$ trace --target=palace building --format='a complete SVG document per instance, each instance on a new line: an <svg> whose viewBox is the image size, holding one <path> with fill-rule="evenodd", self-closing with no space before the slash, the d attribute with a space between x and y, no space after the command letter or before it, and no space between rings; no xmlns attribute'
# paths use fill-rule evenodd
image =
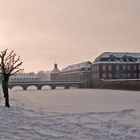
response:
<svg viewBox="0 0 140 140"><path fill-rule="evenodd" d="M55 80L58 81L76 81L87 82L91 81L91 69L92 63L89 61L85 61L87 62L77 63L79 64L70 65L60 71L59 70L57 67L56 63L54 67L54 68L51 73L51 81Z"/></svg>
<svg viewBox="0 0 140 140"><path fill-rule="evenodd" d="M140 53L117 52L104 52L94 60L93 64L89 61L84 62L72 65L70 65L60 71L57 67L57 64L55 64L54 68L51 73L51 80L60 81L80 81L87 84L86 85L85 87L102 88L124 88L129 89L127 88L139 89L140 77Z"/></svg>
<svg viewBox="0 0 140 140"><path fill-rule="evenodd" d="M97 57L93 63L92 66L92 77L93 81L100 79L139 79L140 77L140 53L128 53L110 52L104 52L104 53Z"/></svg>
<svg viewBox="0 0 140 140"><path fill-rule="evenodd" d="M104 52L104 53L97 57L93 63L92 66L92 87L95 88L99 88L116 89L126 89L140 90L140 53L136 53L118 52Z"/></svg>

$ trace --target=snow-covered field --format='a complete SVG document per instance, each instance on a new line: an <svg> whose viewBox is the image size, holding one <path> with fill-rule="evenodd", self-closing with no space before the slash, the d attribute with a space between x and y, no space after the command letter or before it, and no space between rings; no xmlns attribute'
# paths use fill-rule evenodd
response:
<svg viewBox="0 0 140 140"><path fill-rule="evenodd" d="M91 89L76 89L66 90L59 89L55 90L44 90L40 91L34 90L23 91L19 90L15 91L10 90L10 98L11 108L5 108L4 105L3 95L0 93L0 140L140 140L140 92L136 91L107 90Z"/></svg>

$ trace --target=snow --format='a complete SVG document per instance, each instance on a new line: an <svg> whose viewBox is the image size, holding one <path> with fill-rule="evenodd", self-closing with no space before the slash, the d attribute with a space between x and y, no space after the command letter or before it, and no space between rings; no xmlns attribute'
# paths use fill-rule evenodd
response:
<svg viewBox="0 0 140 140"><path fill-rule="evenodd" d="M116 56L114 57L120 58L124 56L124 55L129 56L131 56L135 58L140 58L140 53L136 53L124 52L103 52L105 53L101 54L101 57L109 57L111 55Z"/></svg>
<svg viewBox="0 0 140 140"><path fill-rule="evenodd" d="M88 89L74 89L66 90L62 89L52 90L47 89L42 91L32 90L25 91L17 90L10 90L10 98L11 108L5 108L4 105L3 95L0 93L0 140L26 140L24 139L33 140L140 140L140 94L138 91L112 90Z"/></svg>
<svg viewBox="0 0 140 140"><path fill-rule="evenodd" d="M140 53L136 53L122 52L105 52L103 53L94 60L93 64L96 63L128 63L128 64L130 63L134 64L136 63L140 63ZM100 59L102 58L108 58L108 60L101 61ZM113 60L112 58L113 56Z"/></svg>
<svg viewBox="0 0 140 140"><path fill-rule="evenodd" d="M86 62L79 63L77 64L71 65L63 69L61 72L73 71L82 69L83 68L87 68L85 69L91 68L92 63L90 61L86 61Z"/></svg>

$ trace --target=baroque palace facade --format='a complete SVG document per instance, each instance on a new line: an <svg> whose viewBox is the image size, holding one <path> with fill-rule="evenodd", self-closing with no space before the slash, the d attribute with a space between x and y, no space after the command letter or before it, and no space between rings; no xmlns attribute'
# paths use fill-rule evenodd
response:
<svg viewBox="0 0 140 140"><path fill-rule="evenodd" d="M94 80L99 79L139 79L140 77L140 53L118 53L106 52L100 55L100 56L96 58L92 65L92 77Z"/></svg>
<svg viewBox="0 0 140 140"><path fill-rule="evenodd" d="M117 81L122 80L120 81L126 80L124 81L135 80L139 80L140 78L140 53L136 53L118 52L105 52L103 53L95 59L93 63L89 61L72 65L69 66L60 71L57 67L57 64L55 64L54 68L51 73L51 80L62 81L86 81L89 88L90 87L102 87L105 85L103 81L109 81L111 82L107 85L111 85L112 83L112 81Z"/></svg>

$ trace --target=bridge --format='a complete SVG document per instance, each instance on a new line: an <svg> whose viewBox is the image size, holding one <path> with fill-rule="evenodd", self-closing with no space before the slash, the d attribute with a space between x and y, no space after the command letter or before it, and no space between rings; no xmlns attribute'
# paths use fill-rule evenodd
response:
<svg viewBox="0 0 140 140"><path fill-rule="evenodd" d="M64 89L70 89L68 88L73 87L83 88L85 87L85 83L80 81L46 81L35 80L31 81L9 81L9 84L8 85L10 89L11 89L16 86L18 86L22 87L23 90L28 90L26 89L30 86L34 86L37 87L38 90L41 90L43 86L46 86L47 85L51 87L51 89L56 89L56 87L64 87Z"/></svg>

